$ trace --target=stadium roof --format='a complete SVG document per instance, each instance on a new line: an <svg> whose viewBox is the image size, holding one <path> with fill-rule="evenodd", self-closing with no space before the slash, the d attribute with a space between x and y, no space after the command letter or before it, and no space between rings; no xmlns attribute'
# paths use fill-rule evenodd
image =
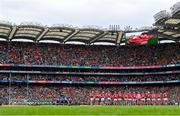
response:
<svg viewBox="0 0 180 116"><path fill-rule="evenodd" d="M12 41L20 39L21 40L30 40L34 42L52 41L60 43L75 42L81 42L85 44L92 44L100 42L103 43L109 43L117 45L123 45L126 41L126 33L143 32L148 32L153 30L155 28L144 29L128 30L124 31L118 30L107 30L95 28L76 28L69 26L58 25L50 27L43 26L38 24L26 23L18 25L13 25L5 23L0 23L0 38L6 41ZM160 37L160 41L163 40L170 40L174 41L178 40L179 42L180 33L177 29L177 31L173 29L166 29L162 27L165 25L172 27L177 27L180 23L180 19L168 19L158 31L159 37Z"/></svg>
<svg viewBox="0 0 180 116"><path fill-rule="evenodd" d="M0 23L0 38L7 41L13 41L18 39L29 40L33 41L33 42L54 41L59 43L78 42L82 42L86 44L92 44L100 42L111 43L117 45L123 45L126 41L126 33L143 32L147 32L151 31L155 29L157 34L159 35L159 41L170 40L174 41L175 42L180 42L180 2L178 2L170 8L172 12L168 12L165 10L163 10L154 15L155 21L154 25L157 27L153 28L138 29L132 30L111 30L101 29L93 27L89 27L79 28L66 25L54 25L50 27L44 26L39 24L29 23L23 23L19 25L13 25L9 23Z"/></svg>
<svg viewBox="0 0 180 116"><path fill-rule="evenodd" d="M118 45L125 43L126 39L125 35L127 34L125 33L141 32L148 31L152 30L152 27L148 28L142 28L134 30L128 30L124 31L120 30L115 30L111 29L109 30L90 27L79 28L65 25L56 25L49 27L40 25L40 24L29 23L25 23L18 25L13 25L9 23L0 23L0 38L5 40L8 41L13 41L18 39L25 40L30 40L34 42L53 41L60 42L58 43L75 42L82 42L86 44L91 44L100 42L103 43L103 42Z"/></svg>
<svg viewBox="0 0 180 116"><path fill-rule="evenodd" d="M31 40L35 42L40 42L46 40L52 41L56 41L62 43L64 43L72 41L78 42L82 42L86 44L89 44L97 42L107 42L117 44L119 44L124 41L121 39L123 38L124 32L120 31L114 31L112 32L108 30L95 29L89 28L76 28L63 26L59 26L45 27L37 25L31 24L27 24L15 25L13 26L9 24L0 23L0 38L9 41L17 39L24 39Z"/></svg>

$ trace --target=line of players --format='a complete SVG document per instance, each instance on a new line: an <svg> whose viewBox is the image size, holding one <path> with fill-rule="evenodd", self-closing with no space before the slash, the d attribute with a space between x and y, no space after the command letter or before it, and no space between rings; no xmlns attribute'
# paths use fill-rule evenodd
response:
<svg viewBox="0 0 180 116"><path fill-rule="evenodd" d="M154 105L152 104L161 105L167 105L168 103L169 97L168 93L164 92L166 93L131 93L133 94L129 93L125 94L120 93L112 95L109 93L103 94L99 94L91 95L90 98L90 104L93 105ZM170 103L169 104L170 106Z"/></svg>

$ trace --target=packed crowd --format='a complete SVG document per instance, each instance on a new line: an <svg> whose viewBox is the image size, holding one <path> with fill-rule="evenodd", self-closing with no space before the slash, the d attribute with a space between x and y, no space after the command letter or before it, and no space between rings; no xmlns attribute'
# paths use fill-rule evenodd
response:
<svg viewBox="0 0 180 116"><path fill-rule="evenodd" d="M8 63L15 64L28 64L32 65L34 64L45 65L43 64L52 65L62 65L85 66L142 66L163 65L180 63L180 43L162 44L154 46L95 46L73 45L47 44L24 43L8 42L0 42L0 64L4 64ZM127 86L129 85L119 86L94 86L66 85L53 85L55 84L47 85L37 85L14 83L5 85L4 83L0 83L0 104L10 104L14 105L19 104L29 104L28 100L39 101L45 101L50 104L85 105L155 105L163 105L167 104L171 105L175 105L180 103L180 85L153 85L149 86L147 85L139 86L141 85ZM0 80L39 80L62 81L98 81L121 82L134 81L138 82L149 81L157 81L180 80L180 74L137 76L103 76L83 75L64 75L30 74L9 74L0 74Z"/></svg>
<svg viewBox="0 0 180 116"><path fill-rule="evenodd" d="M180 102L180 86L169 85L143 86L93 86L95 87L89 86L57 86L35 85L29 85L28 87L23 85L13 85L10 87L5 86L1 85L0 88L0 99L4 99L5 100L1 100L1 104L9 104L7 103L14 105L21 104L18 101L23 99L24 104L28 102L24 99L29 99L39 101L47 101L51 104L76 105L178 105Z"/></svg>
<svg viewBox="0 0 180 116"><path fill-rule="evenodd" d="M46 44L24 43L15 43L17 42L11 43L1 42L0 45L0 63L29 64L38 64L59 65L63 65L86 66L132 66L163 65L180 63L180 43L162 44L154 46L98 46L94 46L74 45L70 45L50 44Z"/></svg>
<svg viewBox="0 0 180 116"><path fill-rule="evenodd" d="M163 81L176 80L180 80L180 74L162 75L156 75L138 76L92 76L74 75L51 75L33 74L29 75L25 74L11 74L11 78L9 75L10 74L0 74L0 80L38 80L42 81L46 80L51 81L80 81L78 82L87 81L93 82L98 81L116 82L125 82L134 81L138 82L151 81Z"/></svg>

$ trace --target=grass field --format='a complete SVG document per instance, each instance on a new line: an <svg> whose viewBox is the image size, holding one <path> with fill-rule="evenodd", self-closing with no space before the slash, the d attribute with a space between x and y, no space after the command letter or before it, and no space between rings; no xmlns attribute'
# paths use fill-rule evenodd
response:
<svg viewBox="0 0 180 116"><path fill-rule="evenodd" d="M0 107L0 115L180 115L180 106L23 106L4 106Z"/></svg>

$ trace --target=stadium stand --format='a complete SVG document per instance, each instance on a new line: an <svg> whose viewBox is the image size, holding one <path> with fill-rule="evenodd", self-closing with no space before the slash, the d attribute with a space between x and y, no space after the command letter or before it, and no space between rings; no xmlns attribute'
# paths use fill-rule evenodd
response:
<svg viewBox="0 0 180 116"><path fill-rule="evenodd" d="M179 66L173 64L179 64L180 60L180 47L179 43L161 44L154 46L126 46L122 47L116 46L97 46L75 45L41 44L14 42L9 43L7 42L1 42L0 46L1 54L1 72L0 76L1 84L0 90L1 94L1 104L18 105L41 105L45 104L64 105L156 105L175 105L179 104L179 85L178 85L180 78ZM70 66L70 68L56 69L36 68L33 66ZM116 70L110 69L112 67L125 67L127 66L134 68L137 66L142 67L142 69L130 70L131 69L121 70ZM109 67L109 69L98 70L90 69L94 67ZM170 67L155 69L152 66L174 66L176 67ZM83 68L78 68L78 67L92 66L88 70ZM21 65L31 67L21 68ZM71 69L75 65L78 69ZM14 65L8 68L8 64ZM146 69L146 67L152 67L151 69ZM139 75L130 75L134 73ZM14 71L13 73L7 71ZM48 74L42 74L46 72ZM149 75L145 75L146 72Z"/></svg>
<svg viewBox="0 0 180 116"><path fill-rule="evenodd" d="M0 104L3 105L180 105L180 52L179 27L180 19L178 12L180 11L179 2L171 8L172 12L162 11L158 13L154 16L155 20L155 27L156 35L158 38L158 44L153 46L149 45L131 46L129 45L121 46L126 43L126 33L143 31L148 31L148 33L155 30L130 30L124 31L114 30L91 29L89 28L77 29L72 27L60 26L44 27L40 25L24 24L20 25L0 24L0 38L4 40L0 42ZM115 44L111 46L99 45L92 45L97 42L107 42ZM86 45L77 45L65 44L71 41L82 42ZM25 39L33 41L31 42L15 42L16 39ZM58 44L50 43L42 43L44 40L60 42ZM170 40L175 42L162 44L162 40Z"/></svg>

